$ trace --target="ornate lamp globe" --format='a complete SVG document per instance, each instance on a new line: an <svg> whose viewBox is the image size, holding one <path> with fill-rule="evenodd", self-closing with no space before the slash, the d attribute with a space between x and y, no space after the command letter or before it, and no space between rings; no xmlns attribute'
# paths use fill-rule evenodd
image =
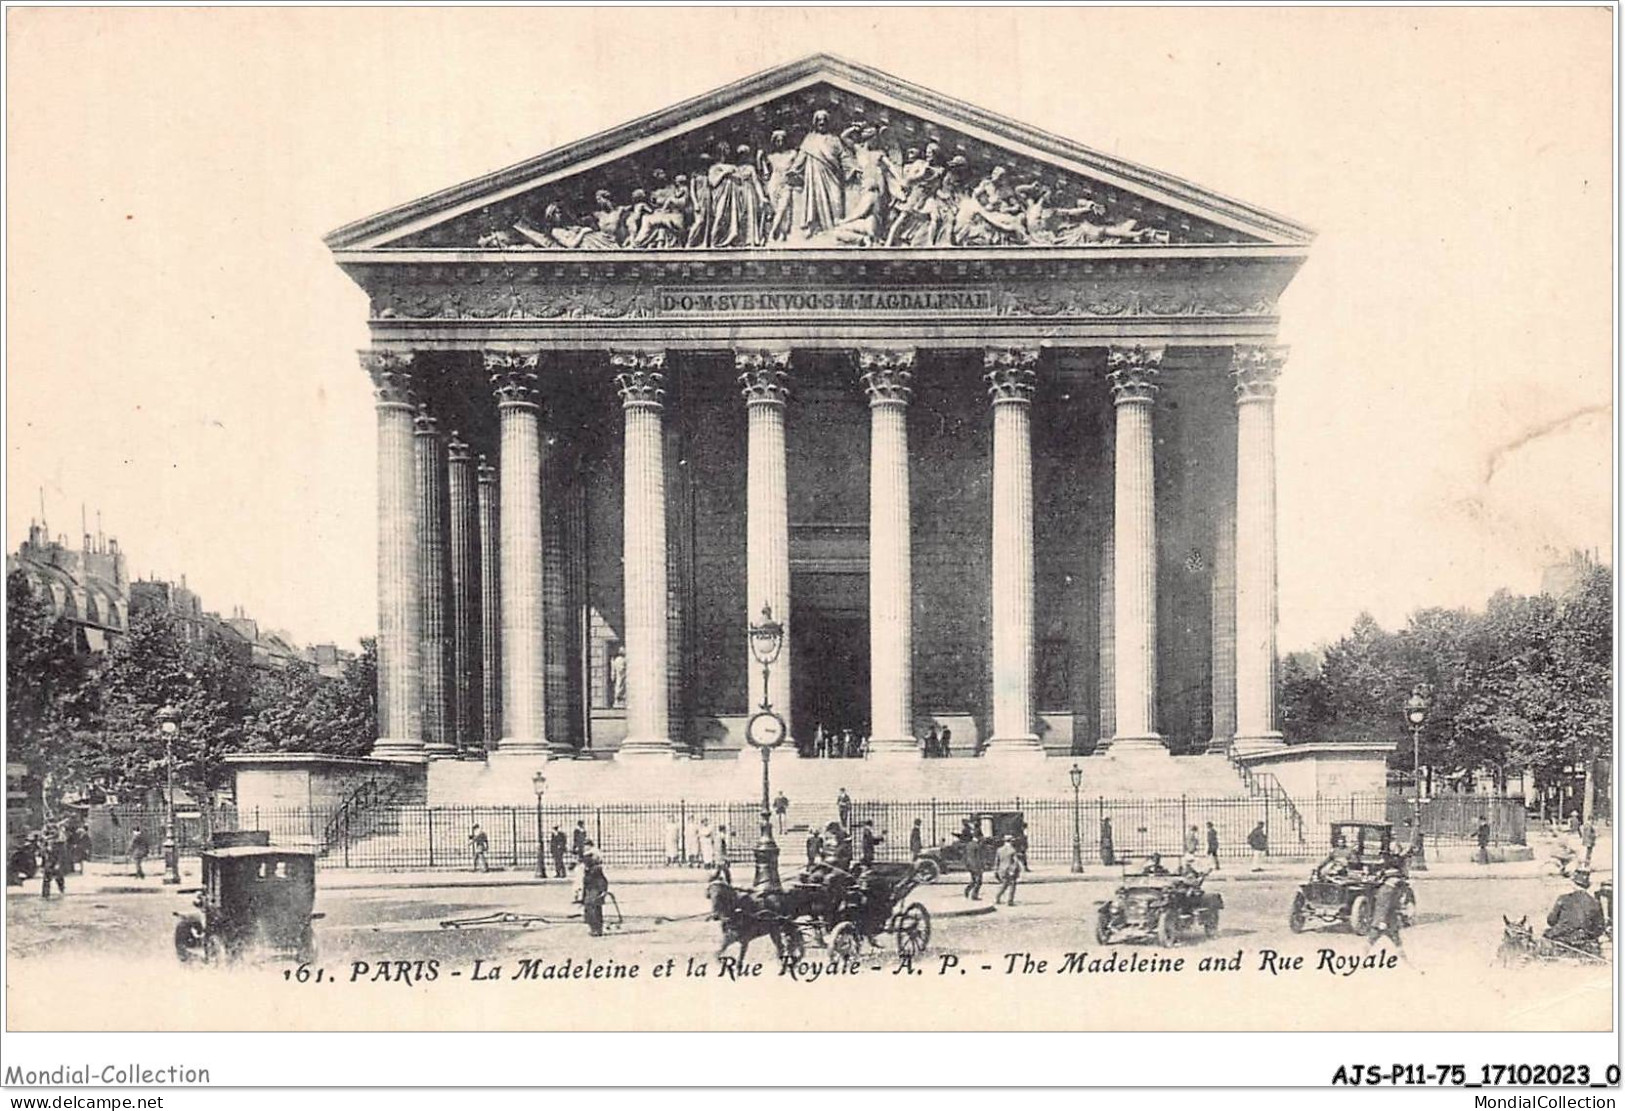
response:
<svg viewBox="0 0 1625 1111"><path fill-rule="evenodd" d="M752 652L757 662L765 667L775 662L781 652L784 634L784 625L773 618L769 604L764 603L761 622L749 625L749 636Z"/></svg>
<svg viewBox="0 0 1625 1111"><path fill-rule="evenodd" d="M1412 727L1419 728L1424 724L1428 715L1429 703L1421 691L1418 689L1413 691L1405 704L1405 714Z"/></svg>
<svg viewBox="0 0 1625 1111"><path fill-rule="evenodd" d="M1083 777L1083 773L1081 767L1075 762L1068 773L1072 784L1075 790L1080 788Z"/></svg>
<svg viewBox="0 0 1625 1111"><path fill-rule="evenodd" d="M180 713L172 706L166 705L157 712L157 717L161 731L166 734L175 734L178 730L177 720Z"/></svg>
<svg viewBox="0 0 1625 1111"><path fill-rule="evenodd" d="M540 800L544 796L547 785L547 778L544 772L539 771L534 774L532 779L532 783L535 796Z"/></svg>

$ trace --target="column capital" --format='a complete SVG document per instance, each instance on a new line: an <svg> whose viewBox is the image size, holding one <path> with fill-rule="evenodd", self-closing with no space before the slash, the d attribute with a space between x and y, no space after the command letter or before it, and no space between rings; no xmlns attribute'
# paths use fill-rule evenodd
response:
<svg viewBox="0 0 1625 1111"><path fill-rule="evenodd" d="M440 420L430 412L426 403L419 401L414 416L414 428L417 436L438 437L440 433Z"/></svg>
<svg viewBox="0 0 1625 1111"><path fill-rule="evenodd" d="M1036 367L1041 351L1035 347L1014 347L1010 348L989 348L984 351L985 380L988 385L989 396L994 405L1005 403L1030 404L1036 385Z"/></svg>
<svg viewBox="0 0 1625 1111"><path fill-rule="evenodd" d="M625 408L645 407L662 408L664 395L664 351L638 350L620 350L610 352L610 364L616 368L615 380Z"/></svg>
<svg viewBox="0 0 1625 1111"><path fill-rule="evenodd" d="M1230 374L1233 380L1237 404L1273 401L1276 391L1276 383L1291 349L1286 346L1252 345L1239 345L1233 348Z"/></svg>
<svg viewBox="0 0 1625 1111"><path fill-rule="evenodd" d="M855 355L861 378L872 406L892 404L907 405L911 395L911 381L917 354L915 348L860 348Z"/></svg>
<svg viewBox="0 0 1625 1111"><path fill-rule="evenodd" d="M484 365L499 405L536 405L540 351L526 352L488 350L483 353Z"/></svg>
<svg viewBox="0 0 1625 1111"><path fill-rule="evenodd" d="M415 353L382 349L364 348L357 352L362 369L368 374L374 385L376 402L381 405L414 405L412 369Z"/></svg>
<svg viewBox="0 0 1625 1111"><path fill-rule="evenodd" d="M498 479L498 473L496 467L492 465L483 453L477 456L477 481L482 485L496 486Z"/></svg>
<svg viewBox="0 0 1625 1111"><path fill-rule="evenodd" d="M454 429L449 432L447 443L448 461L452 463L465 463L471 461L473 457L470 445L463 440L459 431Z"/></svg>
<svg viewBox="0 0 1625 1111"><path fill-rule="evenodd" d="M1152 403L1158 388L1155 379L1159 375L1164 354L1163 346L1112 346L1108 351L1107 369L1115 404Z"/></svg>
<svg viewBox="0 0 1625 1111"><path fill-rule="evenodd" d="M789 348L771 348L767 349L736 349L734 353L735 364L742 393L747 405L762 404L783 405L788 398L788 367L791 354Z"/></svg>

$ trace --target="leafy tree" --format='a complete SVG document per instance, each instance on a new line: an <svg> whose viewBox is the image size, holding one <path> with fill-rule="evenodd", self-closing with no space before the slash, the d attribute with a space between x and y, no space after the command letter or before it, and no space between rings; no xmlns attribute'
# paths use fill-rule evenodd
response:
<svg viewBox="0 0 1625 1111"><path fill-rule="evenodd" d="M6 577L7 708L6 719L8 756L29 766L31 773L52 783L56 791L83 780L83 767L93 747L95 720L95 691L87 682L87 660L75 651L72 624L53 614L26 574L15 570Z"/></svg>
<svg viewBox="0 0 1625 1111"><path fill-rule="evenodd" d="M310 668L294 667L263 673L256 683L253 710L245 726L244 749L250 752L298 751L350 756L367 755L376 738L376 644L371 638L364 641L361 656L347 662L339 678L325 679Z"/></svg>

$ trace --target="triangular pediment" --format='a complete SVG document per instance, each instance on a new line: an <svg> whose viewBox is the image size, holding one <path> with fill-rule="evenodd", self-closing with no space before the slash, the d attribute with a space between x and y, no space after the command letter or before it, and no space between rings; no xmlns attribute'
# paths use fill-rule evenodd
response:
<svg viewBox="0 0 1625 1111"><path fill-rule="evenodd" d="M1183 247L1221 244L1302 245L1313 236L1307 227L903 82L867 67L822 55L781 67L469 183L341 228L326 240L336 250L569 252L751 250L839 247L897 248L998 248Z"/></svg>

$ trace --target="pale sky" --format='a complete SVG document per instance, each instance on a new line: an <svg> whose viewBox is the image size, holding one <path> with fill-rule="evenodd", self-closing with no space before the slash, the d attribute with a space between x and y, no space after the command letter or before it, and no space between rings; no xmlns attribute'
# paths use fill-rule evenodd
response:
<svg viewBox="0 0 1625 1111"><path fill-rule="evenodd" d="M303 642L354 639L375 629L374 421L370 388L353 355L366 341L364 296L332 263L319 238L343 223L496 169L804 54L827 51L1294 218L1320 231L1309 260L1281 302L1281 339L1294 347L1278 400L1281 650L1337 638L1363 608L1392 626L1420 605L1479 605L1495 588L1534 589L1542 565L1573 546L1611 551L1611 12L1600 9L1266 10L9 10L8 119L7 550L16 550L44 488L52 531L76 535L81 501L119 538L137 574L185 575L213 610L244 609Z"/></svg>

